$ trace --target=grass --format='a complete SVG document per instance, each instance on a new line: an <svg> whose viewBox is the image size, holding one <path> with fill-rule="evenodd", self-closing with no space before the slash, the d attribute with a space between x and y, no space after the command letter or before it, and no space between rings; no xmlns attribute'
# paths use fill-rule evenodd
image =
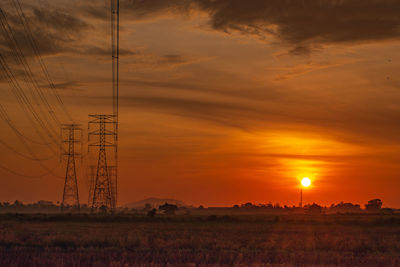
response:
<svg viewBox="0 0 400 267"><path fill-rule="evenodd" d="M345 215L313 216L297 215L275 216L271 215L225 216L184 216L148 218L143 216L121 215L114 216L96 215L23 215L8 214L0 216L0 266L226 266L400 266L400 216L360 215Z"/></svg>

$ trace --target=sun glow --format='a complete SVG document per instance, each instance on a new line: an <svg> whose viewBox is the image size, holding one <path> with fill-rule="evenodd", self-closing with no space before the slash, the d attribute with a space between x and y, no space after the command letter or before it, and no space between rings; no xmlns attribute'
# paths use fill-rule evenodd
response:
<svg viewBox="0 0 400 267"><path fill-rule="evenodd" d="M308 177L304 177L301 181L302 186L305 187L309 187L311 185L311 181Z"/></svg>

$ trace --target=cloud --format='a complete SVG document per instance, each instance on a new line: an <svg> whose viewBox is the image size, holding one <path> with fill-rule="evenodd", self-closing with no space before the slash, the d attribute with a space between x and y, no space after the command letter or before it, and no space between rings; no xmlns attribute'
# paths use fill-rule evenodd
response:
<svg viewBox="0 0 400 267"><path fill-rule="evenodd" d="M85 29L89 29L89 25L81 19L76 16L62 12L59 10L42 10L37 8L33 8L33 13L30 19L27 19L33 24L38 24L38 27L45 26L49 27L49 30L52 31L62 32L64 34L64 38L68 39L72 36L77 36L75 35Z"/></svg>
<svg viewBox="0 0 400 267"><path fill-rule="evenodd" d="M226 33L238 32L245 35L267 40L273 37L289 47L290 53L294 55L305 55L321 49L322 45L336 43L360 43L396 39L400 37L400 2L395 0L354 0L350 1L340 0L285 0L281 1L267 0L254 0L248 1L227 0L121 0L121 12L125 21L130 20L143 20L172 15L186 16L199 11L209 15L209 24L212 29ZM45 9L32 5L23 5L26 15L42 55L51 55L66 51L70 52L90 54L94 51L98 54L106 53L106 49L99 49L95 47L83 52L81 48L73 51L74 43L82 44L87 37L83 34L94 27L89 20L93 19L109 20L109 15L108 5L102 1L97 0L86 3L75 3L73 9L68 12L61 8L57 2ZM25 39L23 28L10 6L6 11L15 34L27 56L33 55ZM3 48L11 46L2 39L0 44ZM128 50L121 52L131 56L137 52Z"/></svg>
<svg viewBox="0 0 400 267"><path fill-rule="evenodd" d="M30 6L29 10L24 11L28 27L24 27L19 16L11 9L4 11L8 22L10 26L11 31L9 36L17 41L18 46L26 57L30 57L34 55L34 51L31 45L28 32L30 31L41 54L42 55L51 55L66 51L70 51L73 43L81 40L84 32L92 27L89 24L82 20L77 16L65 13L57 9L41 10L35 7ZM1 28L3 38L0 39L0 46L3 54L10 55L16 47L7 37L6 33Z"/></svg>
<svg viewBox="0 0 400 267"><path fill-rule="evenodd" d="M235 93L227 92L225 98L221 93L209 91L206 96L200 98L195 95L184 94L178 91L173 92L168 96L156 96L153 91L146 90L132 96L121 96L120 105L125 108L133 108L158 113L163 113L212 123L216 125L248 131L257 131L272 127L278 127L288 125L292 128L301 131L320 133L345 142L360 144L373 141L374 144L381 144L399 141L398 133L399 127L397 123L400 113L383 104L377 104L366 99L354 102L350 101L345 103L341 101L342 97L349 97L349 95L322 94L318 94L314 91L293 90L289 93L279 93L279 89L268 88L263 93L251 89ZM174 84L162 84L152 83L148 86L176 88ZM335 104L323 104L328 96L330 102ZM103 104L102 99L97 99L98 104ZM190 91L199 89L193 88L186 88ZM246 91L248 97L242 97ZM269 95L276 95L272 100ZM105 97L104 102L109 101Z"/></svg>
<svg viewBox="0 0 400 267"><path fill-rule="evenodd" d="M186 59L181 55L164 55L159 59L159 63L162 64L182 64L186 62Z"/></svg>
<svg viewBox="0 0 400 267"><path fill-rule="evenodd" d="M307 54L311 52L322 44L343 43L350 43L371 42L400 38L400 2L395 0L284 0L280 1L272 0L253 0L249 1L235 0L178 0L166 1L158 0L154 1L146 0L126 0L122 2L125 8L124 12L132 12L134 18L139 19L159 16L172 13L179 14L188 14L194 10L205 12L210 16L210 24L213 29L227 33L237 32L263 39L272 36L290 45L292 54L299 55Z"/></svg>
<svg viewBox="0 0 400 267"><path fill-rule="evenodd" d="M152 1L145 0L122 0L121 5L122 9L126 11L123 12L131 12L136 19L142 19L147 18L150 16L165 15L163 14L168 13L189 14L190 10L194 8L195 1L189 0L167 0L169 1L162 0L150 0Z"/></svg>
<svg viewBox="0 0 400 267"><path fill-rule="evenodd" d="M209 24L212 29L225 33L238 32L245 35L269 41L273 37L289 47L289 52L294 55L304 55L320 50L323 45L336 43L360 43L396 39L400 37L400 2L393 0L354 0L350 1L340 0L285 0L281 1L267 0L254 0L248 1L227 0L121 0L121 13L125 21L134 20L134 21L152 19L165 16L188 16L195 12L203 12L209 15ZM80 53L81 49L72 50L72 44L76 42L84 42L86 30L94 28L92 19L109 20L110 13L107 5L102 1L96 0L85 3L75 3L73 9L68 12L58 6L56 1L52 7L40 8L33 5L25 5L25 11L42 54L49 55L66 51ZM23 44L25 39L18 17L12 13L12 8L9 8L7 14L17 37ZM86 49L88 53L94 52L103 53L106 49ZM22 45L28 56L32 54L26 46ZM137 52L126 50L126 54L131 55ZM0 45L5 45L4 40Z"/></svg>
<svg viewBox="0 0 400 267"><path fill-rule="evenodd" d="M230 127L244 129L244 125L236 122L232 117L235 113L237 116L244 117L240 114L256 113L256 110L251 107L234 103L224 103L220 101L176 98L178 97L167 97L145 96L137 96L133 97L124 97L121 104L155 111L166 112L179 116L194 118L212 122Z"/></svg>
<svg viewBox="0 0 400 267"><path fill-rule="evenodd" d="M162 16L169 13L188 14L191 10L195 3L191 0L153 0L149 1L145 0L120 0L121 13L123 11L124 19L145 20L153 17ZM105 2L100 0L95 0L80 5L80 9L82 10L84 14L96 19L106 20L110 19L109 5Z"/></svg>
<svg viewBox="0 0 400 267"><path fill-rule="evenodd" d="M91 46L93 45L90 46L80 47L73 50L73 52L79 52L79 54L87 56L111 56L112 51L111 48L107 48L96 46ZM141 54L141 52L128 49L121 49L120 47L119 52L120 56L132 56Z"/></svg>
<svg viewBox="0 0 400 267"><path fill-rule="evenodd" d="M275 80L279 81L282 80L290 79L294 77L300 76L314 71L330 68L344 65L345 64L352 63L355 61L347 61L334 63L326 62L321 62L319 63L310 61L303 64L293 66L289 67L284 67L278 68L276 69L284 72L279 74L280 75L275 76Z"/></svg>
<svg viewBox="0 0 400 267"><path fill-rule="evenodd" d="M62 91L84 91L84 89L80 88L84 85L83 84L75 81L67 81L69 82L65 82L55 83L54 86L55 88ZM42 88L46 88L51 89L48 85L42 84L44 85L41 85Z"/></svg>
<svg viewBox="0 0 400 267"><path fill-rule="evenodd" d="M399 14L400 8L400 2L391 0L359 0L349 1L341 0L337 1L325 0L286 0L282 1L264 0L241 1L237 0L199 0L197 4L211 15L211 24L213 28L226 31L233 30L239 30L244 27L255 30L259 34L271 34L295 46L294 52L308 52L309 46L316 43L332 43L357 42L383 40L400 37L400 18Z"/></svg>

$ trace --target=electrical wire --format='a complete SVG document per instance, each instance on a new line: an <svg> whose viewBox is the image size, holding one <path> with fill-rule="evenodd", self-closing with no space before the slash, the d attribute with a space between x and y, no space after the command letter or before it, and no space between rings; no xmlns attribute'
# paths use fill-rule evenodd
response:
<svg viewBox="0 0 400 267"><path fill-rule="evenodd" d="M31 156L33 158L37 159L38 164L45 170L52 174L56 177L62 177L58 175L53 173L53 171L55 168L52 169L48 168L42 161L44 160L40 160L37 156L33 150L27 143L23 138L18 135L16 136L20 137L20 140L25 147L28 152ZM2 105L0 103L0 114L2 117L6 117L7 115Z"/></svg>
<svg viewBox="0 0 400 267"><path fill-rule="evenodd" d="M9 68L0 52L0 67L1 67L11 88L13 93L17 99L18 102L21 108L39 136L44 140L46 140L37 126L34 120L36 121L46 134L50 137L52 142L56 144L57 142L52 134L48 130L40 117L36 112L33 107L28 98L19 84L11 70ZM52 146L47 146L50 148ZM31 115L33 118L32 120Z"/></svg>
<svg viewBox="0 0 400 267"><path fill-rule="evenodd" d="M9 150L22 157L29 160L37 161L41 161L53 159L55 157L39 158L35 158L24 154L20 152L2 140L0 140L0 144L1 144Z"/></svg>
<svg viewBox="0 0 400 267"><path fill-rule="evenodd" d="M57 100L61 108L70 121L73 122L72 117L66 108L63 101L58 93L58 91L52 80L47 68L46 64L44 62L39 49L36 41L33 35L28 21L23 11L21 4L19 0L9 0L14 6L20 18L21 23L24 27L26 36L30 43L35 54L36 58L49 85L52 90L51 91Z"/></svg>
<svg viewBox="0 0 400 267"><path fill-rule="evenodd" d="M0 164L0 169L4 170L4 171L8 172L17 176L28 178L42 178L51 174L53 174L52 171L54 171L57 167L57 166L52 170L50 170L42 174L38 175L28 175L22 174ZM59 178L57 175L56 178Z"/></svg>
<svg viewBox="0 0 400 267"><path fill-rule="evenodd" d="M2 27L8 40L13 53L15 58L19 64L23 67L23 73L25 78L25 82L30 89L31 94L32 98L40 109L38 109L44 119L46 116L38 102L40 100L44 103L48 110L48 114L56 124L59 128L60 123L55 113L39 85L27 61L25 56L20 47L3 10L0 7L1 23ZM51 120L45 119L44 122L36 119L39 123L43 129L49 136L50 138L54 140L53 134L57 132L54 128L50 123ZM4 68L8 70L8 72L12 73L11 69L8 64L3 57L3 62ZM26 97L24 92L21 88L21 93ZM16 80L14 75L12 75L11 79ZM29 99L26 100L30 103Z"/></svg>

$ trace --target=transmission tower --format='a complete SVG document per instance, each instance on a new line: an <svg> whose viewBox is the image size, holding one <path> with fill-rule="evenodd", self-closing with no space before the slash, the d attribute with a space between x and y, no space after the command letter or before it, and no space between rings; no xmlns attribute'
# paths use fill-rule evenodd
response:
<svg viewBox="0 0 400 267"><path fill-rule="evenodd" d="M97 124L98 126L97 130L89 133L89 138L94 135L98 136L98 142L89 145L89 147L98 147L99 149L97 168L93 186L89 193L89 201L91 201L92 210L97 209L103 206L110 209L115 209L117 201L118 160L118 130L119 88L119 24L120 2L119 0L110 0L111 6L111 45L112 51L112 103L113 111L112 115L90 115L89 128L91 124ZM107 158L107 147L114 147L114 158L111 160ZM114 164L109 166L108 160ZM106 125L112 125L111 130ZM107 136L113 136L111 141Z"/></svg>
<svg viewBox="0 0 400 267"><path fill-rule="evenodd" d="M79 153L77 153L75 148L76 144L81 143L82 129L79 124L64 124L61 129L62 143L62 150L66 150L62 153L63 157L67 157L67 161L64 187L62 203L62 208L69 206L74 206L79 209L80 205L79 202L78 185L77 181L76 170L75 157L82 155ZM77 138L77 133L79 134L79 138ZM67 144L67 150L64 149Z"/></svg>
<svg viewBox="0 0 400 267"><path fill-rule="evenodd" d="M113 182L110 173L110 167L107 161L107 148L109 147L116 148L115 139L116 134L115 129L116 120L114 115L88 115L91 119L89 122L89 127L94 124L98 125L96 130L89 132L89 142L91 136L97 136L99 141L89 144L89 147L98 147L99 149L96 176L94 184L92 205L92 210L100 208L115 209L116 203L115 191L113 188ZM110 141L108 137L112 137L111 142ZM107 128L113 129L111 131Z"/></svg>
<svg viewBox="0 0 400 267"><path fill-rule="evenodd" d="M113 186L114 190L113 195L116 206L118 194L117 186L118 174L118 143L119 113L119 45L120 11L120 0L111 0L111 24L112 58L112 80L113 102L113 112L115 123L114 122L115 142L115 151L114 158L113 177L112 175L114 181Z"/></svg>

